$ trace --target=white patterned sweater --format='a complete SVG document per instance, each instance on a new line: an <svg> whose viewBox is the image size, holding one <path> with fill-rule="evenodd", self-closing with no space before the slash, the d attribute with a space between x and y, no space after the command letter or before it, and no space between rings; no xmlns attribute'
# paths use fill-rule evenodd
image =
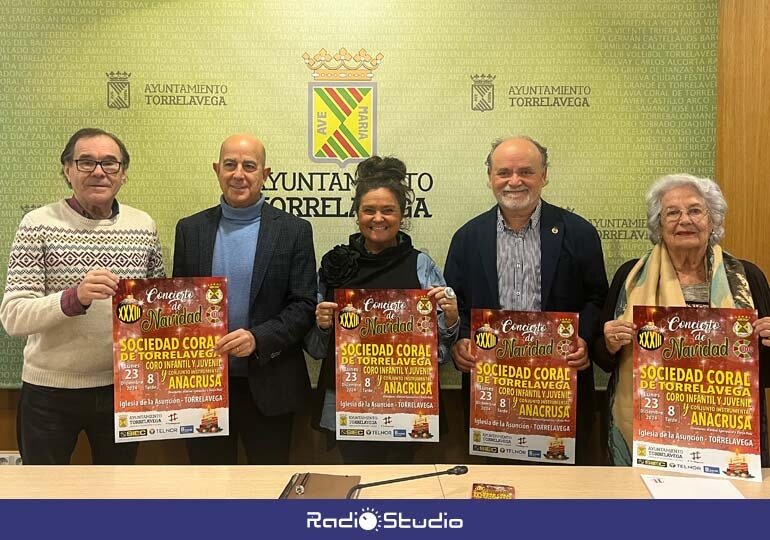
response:
<svg viewBox="0 0 770 540"><path fill-rule="evenodd" d="M94 220L79 215L64 199L30 212L23 218L16 233L9 257L7 280L0 310L0 321L10 336L27 336L21 380L37 385L60 388L91 388L113 384L112 317L111 299L94 300L84 315L68 316L62 311L61 298L64 291L79 284L90 269L107 268L120 278L149 278L164 277L163 262L155 224L149 214L122 204L119 213L110 219Z"/></svg>

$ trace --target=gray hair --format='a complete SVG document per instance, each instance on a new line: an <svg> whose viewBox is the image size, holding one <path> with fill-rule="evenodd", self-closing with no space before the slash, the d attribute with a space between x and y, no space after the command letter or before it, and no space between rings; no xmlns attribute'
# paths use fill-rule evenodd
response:
<svg viewBox="0 0 770 540"><path fill-rule="evenodd" d="M713 226L713 230L709 238L709 245L719 244L724 235L724 222L727 211L727 203L718 184L709 178L703 178L681 173L663 176L657 179L651 187L646 196L648 237L653 244L658 244L661 240L661 206L662 198L672 189L685 186L694 188L703 197L709 213L709 218Z"/></svg>
<svg viewBox="0 0 770 540"><path fill-rule="evenodd" d="M510 140L519 139L527 140L536 147L541 156L543 169L547 169L549 164L548 157L548 149L544 146L534 139L526 135L517 135L515 136L510 136L499 138L492 142L491 148L485 160L485 163L488 173L491 167L491 157L494 152L501 144Z"/></svg>

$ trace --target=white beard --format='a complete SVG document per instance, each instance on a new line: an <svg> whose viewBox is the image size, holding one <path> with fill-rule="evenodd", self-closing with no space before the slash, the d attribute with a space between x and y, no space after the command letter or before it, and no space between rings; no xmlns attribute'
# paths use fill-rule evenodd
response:
<svg viewBox="0 0 770 540"><path fill-rule="evenodd" d="M516 196L510 196L503 192L496 194L499 205L506 210L517 211L525 210L533 205L533 195L530 189L525 192L517 192Z"/></svg>

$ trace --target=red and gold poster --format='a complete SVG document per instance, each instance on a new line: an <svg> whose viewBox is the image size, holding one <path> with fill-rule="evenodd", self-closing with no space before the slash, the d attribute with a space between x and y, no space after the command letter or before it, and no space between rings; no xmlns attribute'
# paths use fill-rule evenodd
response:
<svg viewBox="0 0 770 540"><path fill-rule="evenodd" d="M113 333L115 416L114 425L116 442L123 442L221 435L229 434L228 381L228 358L214 352L214 346L227 332L227 298L226 279L221 277L121 280L117 293L113 298Z"/></svg>
<svg viewBox="0 0 770 540"><path fill-rule="evenodd" d="M761 482L758 370L758 339L752 328L757 313L752 309L672 308L637 306L633 308L637 334L634 347L634 410L633 465L639 467L670 470L707 476L747 479Z"/></svg>
<svg viewBox="0 0 770 540"><path fill-rule="evenodd" d="M471 499L494 500L510 500L515 499L515 490L514 486L508 485L481 483L473 483L471 490Z"/></svg>
<svg viewBox="0 0 770 540"><path fill-rule="evenodd" d="M340 307L335 325L336 347L336 422L337 440L350 440L439 442L438 379L438 334L435 302L427 296L427 290L366 290L340 289L335 292L335 300Z"/></svg>
<svg viewBox="0 0 770 540"><path fill-rule="evenodd" d="M566 364L565 356L578 348L578 314L558 312L524 312L472 309L471 314L471 351L477 360L476 368L471 371L470 423L469 454L539 462L574 464L575 458L577 372Z"/></svg>

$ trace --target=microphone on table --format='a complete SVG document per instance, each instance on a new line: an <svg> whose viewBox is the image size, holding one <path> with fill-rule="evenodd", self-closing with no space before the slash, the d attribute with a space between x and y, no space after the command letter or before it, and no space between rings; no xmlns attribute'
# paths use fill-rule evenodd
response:
<svg viewBox="0 0 770 540"><path fill-rule="evenodd" d="M353 495L365 488L400 482L408 481L443 475L460 475L468 473L468 467L463 465L459 465L443 471L429 473L380 481L376 482L354 485L348 492L345 498L349 499L353 498Z"/></svg>

